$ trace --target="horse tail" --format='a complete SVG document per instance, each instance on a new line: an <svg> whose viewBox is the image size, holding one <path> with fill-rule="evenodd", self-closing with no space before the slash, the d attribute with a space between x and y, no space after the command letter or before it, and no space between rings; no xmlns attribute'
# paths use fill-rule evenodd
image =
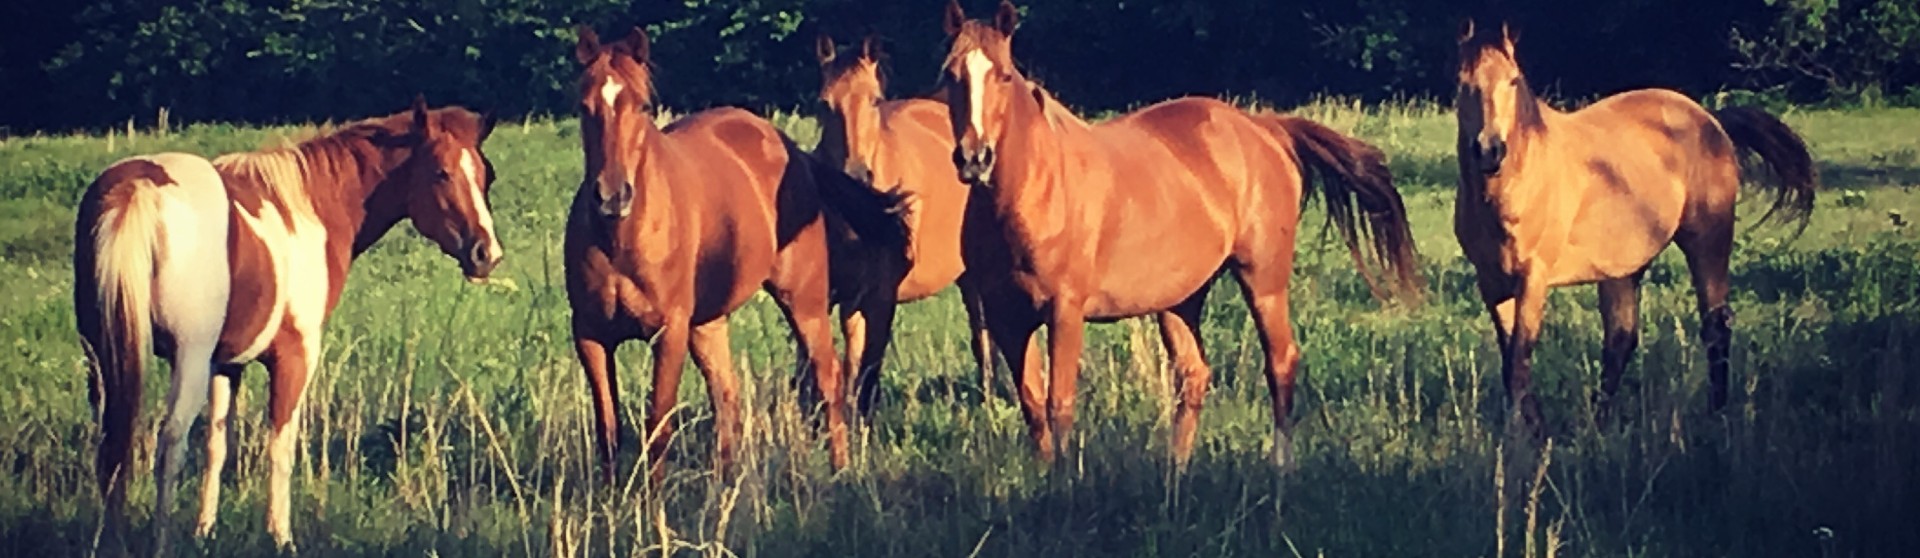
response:
<svg viewBox="0 0 1920 558"><path fill-rule="evenodd" d="M96 478L111 508L123 502L134 433L142 399L143 376L153 337L153 285L161 236L159 184L145 177L114 181L112 167L90 186L80 207L76 227L75 276L76 317L85 350L94 366L89 379L89 399L104 432L96 459Z"/></svg>
<svg viewBox="0 0 1920 558"><path fill-rule="evenodd" d="M790 154L789 172L801 172L813 181L826 213L844 223L862 243L871 246L905 251L908 245L909 230L904 210L910 196L897 188L887 191L871 188L827 164L811 153L801 150L789 139L782 135Z"/></svg>
<svg viewBox="0 0 1920 558"><path fill-rule="evenodd" d="M1290 139L1300 163L1303 183L1317 183L1324 196L1329 220L1340 232L1362 276L1376 297L1386 300L1389 296L1379 285L1381 279L1391 278L1399 295L1417 302L1421 288L1417 272L1416 251L1402 198L1395 186L1383 152L1374 146L1307 119L1288 115L1266 115L1263 119L1275 133ZM1378 277L1368 263L1369 256L1388 277ZM1361 250L1360 241L1364 237L1369 240L1368 250ZM1309 187L1302 195L1311 198L1314 191Z"/></svg>
<svg viewBox="0 0 1920 558"><path fill-rule="evenodd" d="M1762 109L1742 106L1725 108L1711 112L1740 153L1742 160L1751 155L1757 155L1773 178L1772 182L1758 181L1774 190L1774 202L1759 222L1766 222L1777 215L1784 220L1797 221L1802 229L1807 225L1815 200L1815 191L1818 186L1817 172L1810 152L1803 139L1781 120Z"/></svg>

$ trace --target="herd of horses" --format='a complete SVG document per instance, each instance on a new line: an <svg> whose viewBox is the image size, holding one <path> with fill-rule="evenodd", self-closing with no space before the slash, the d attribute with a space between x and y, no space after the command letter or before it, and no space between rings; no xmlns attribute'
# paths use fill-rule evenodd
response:
<svg viewBox="0 0 1920 558"><path fill-rule="evenodd" d="M1405 207L1379 148L1298 116L1250 111L1204 96L1165 101L1097 123L1085 121L1020 72L1010 48L1019 13L1005 0L990 20L970 19L956 1L946 8L949 49L933 94L887 100L873 40L846 49L820 38L823 140L812 153L748 110L717 107L656 126L648 36L641 30L607 43L583 26L575 49L585 173L567 216L564 255L574 345L590 386L603 475L613 479L621 440L616 348L631 339L651 345L653 385L644 430L652 476L661 475L684 361L690 352L711 396L717 469L728 471L740 434L739 381L729 359L728 316L761 289L769 293L794 331L804 403L821 409L833 467L848 465L848 420L872 411L896 308L956 285L965 303L976 365L991 390L995 348L1004 358L1039 459L1052 462L1070 450L1085 323L1155 317L1177 380L1171 454L1184 468L1211 377L1198 332L1207 291L1223 273L1236 278L1262 341L1274 422L1273 461L1290 464L1291 405L1301 353L1289 323L1288 290L1304 201L1318 196L1375 296L1418 301L1422 289ZM112 164L89 185L78 209L74 261L76 318L93 372L88 393L102 426L95 469L113 531L121 527L146 359L158 355L172 365L171 386L156 445L155 551L164 549L188 430L204 408L210 421L197 536L213 529L234 390L245 363L262 361L268 372L271 434L267 528L278 545L291 546L290 489L305 388L320 359L322 329L355 258L403 220L434 242L473 280L484 280L504 256L488 208L494 167L482 150L492 121L462 107L431 109L418 98L407 112L359 122L291 147L205 159L177 152L128 158ZM1547 290L1597 282L1604 328L1602 415L1637 344L1637 292L1648 263L1670 243L1684 251L1694 282L1716 411L1726 403L1729 340L1728 263L1743 161L1758 154L1776 194L1770 214L1806 220L1816 185L1811 155L1795 132L1766 112L1743 107L1711 111L1670 90L1619 93L1572 113L1555 110L1528 89L1506 27L1476 29L1469 21L1460 34L1457 98L1459 176L1454 225L1497 334L1514 422L1537 436L1544 429L1529 384ZM838 306L845 342L844 363L835 354L830 315Z"/></svg>

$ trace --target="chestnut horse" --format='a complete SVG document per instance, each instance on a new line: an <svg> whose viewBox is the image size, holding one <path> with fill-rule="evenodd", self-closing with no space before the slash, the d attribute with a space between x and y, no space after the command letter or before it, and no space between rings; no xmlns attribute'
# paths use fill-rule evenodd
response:
<svg viewBox="0 0 1920 558"><path fill-rule="evenodd" d="M615 349L626 340L645 339L652 344L653 389L645 427L654 480L662 478L683 365L689 350L705 377L715 418L717 469L727 473L739 432L738 383L730 364L727 317L760 288L770 293L799 340L798 358L824 395L833 466L842 467L848 462L843 389L830 331L827 221L829 213L848 219L845 224L869 241L904 250L904 229L891 214L891 200L818 163L768 122L740 108L718 108L688 115L661 129L654 124L648 37L637 27L627 38L603 45L591 29L581 27L575 55L584 68L579 84L586 175L570 210L565 241L568 292L575 345L592 389L605 479L613 480L619 437Z"/></svg>
<svg viewBox="0 0 1920 558"><path fill-rule="evenodd" d="M1237 277L1262 337L1275 426L1274 461L1289 465L1291 400L1300 353L1292 337L1287 298L1305 185L1315 174L1332 218L1364 272L1370 273L1358 237L1373 236L1370 253L1399 291L1416 292L1415 255L1402 204L1380 150L1304 119L1275 115L1254 116L1218 100L1192 97L1162 102L1093 126L1075 116L1017 70L1009 48L1018 15L1012 4L1003 2L992 23L968 20L957 3L949 4L945 25L953 43L943 65L958 148L953 155L960 177L989 199L1014 263L1010 279L1032 304L988 308L986 315L995 342L1007 354L1020 354L1039 325L1048 327L1052 370L1050 385L1036 372L1013 366L1026 419L1044 461L1069 448L1085 323L1155 314L1179 380L1171 449L1177 466L1185 467L1210 377L1198 336L1202 307L1213 280L1225 270Z"/></svg>
<svg viewBox="0 0 1920 558"><path fill-rule="evenodd" d="M869 414L877 396L879 375L892 332L895 303L925 300L952 284L957 284L968 314L974 358L979 369L983 397L991 399L993 388L991 348L981 313L979 273L967 273L968 261L979 262L983 257L963 258L963 247L976 249L991 240L966 227L971 189L959 181L950 161L953 144L945 100L922 98L885 100L878 48L871 36L843 55L828 36L821 35L816 46L823 79L820 97L829 110L819 117L823 137L815 153L872 188L902 195L908 202L903 216L909 228L909 258L904 263L872 258L851 249L834 252L835 301L842 309L842 333L847 341L846 366L855 373L858 409Z"/></svg>
<svg viewBox="0 0 1920 558"><path fill-rule="evenodd" d="M1767 217L1778 215L1805 220L1813 206L1816 179L1812 159L1803 141L1779 119L1751 107L1709 111L1676 91L1649 89L1621 92L1574 112L1561 112L1533 96L1515 59L1514 44L1505 26L1476 33L1468 20L1460 39L1457 109L1459 180L1455 213L1455 235L1477 274L1479 291L1494 322L1503 357L1503 379L1518 417L1538 437L1540 410L1530 390L1531 354L1539 336L1548 289L1597 282L1604 328L1602 389L1596 396L1602 421L1638 342L1638 290L1645 268L1671 243L1686 255L1702 321L1701 339L1708 352L1711 409L1718 410L1726 403L1731 311L1727 307L1729 265L1743 155L1757 153L1777 180L1775 201Z"/></svg>
<svg viewBox="0 0 1920 558"><path fill-rule="evenodd" d="M292 147L222 156L210 162L193 154L167 153L129 158L110 165L88 187L77 211L74 261L76 319L93 368L89 395L104 426L96 467L112 527L123 520L130 452L141 402L142 376L149 353L165 358L174 370L156 450L155 552L164 552L177 479L185 460L184 436L210 397L206 468L196 535L207 536L215 524L221 471L226 458L232 400L245 364L261 360L269 373L269 412L272 430L267 528L278 545L291 548L290 480L296 455L304 391L319 364L324 321L338 301L352 260L404 219L458 261L469 280L484 280L502 257L487 201L493 168L479 148L492 129L489 121L460 107L431 110L418 98L410 111L357 123Z"/></svg>

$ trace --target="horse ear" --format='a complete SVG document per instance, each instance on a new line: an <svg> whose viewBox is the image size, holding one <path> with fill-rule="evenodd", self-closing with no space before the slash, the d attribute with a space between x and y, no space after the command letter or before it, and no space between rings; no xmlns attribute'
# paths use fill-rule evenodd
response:
<svg viewBox="0 0 1920 558"><path fill-rule="evenodd" d="M480 127L479 134L476 141L476 145L483 144L493 131L497 122L497 120L491 112L486 112L479 115Z"/></svg>
<svg viewBox="0 0 1920 558"><path fill-rule="evenodd" d="M589 26L582 24L577 27L577 33L578 37L575 50L576 60L583 65L591 62L600 52L602 47L596 33Z"/></svg>
<svg viewBox="0 0 1920 558"><path fill-rule="evenodd" d="M1507 54L1512 55L1515 51L1515 44L1518 38L1518 34L1510 30L1509 24L1502 22L1501 31L1503 46Z"/></svg>
<svg viewBox="0 0 1920 558"><path fill-rule="evenodd" d="M1460 44L1465 44L1473 38L1475 29L1475 21L1470 17L1462 20L1459 29L1459 34L1457 40Z"/></svg>
<svg viewBox="0 0 1920 558"><path fill-rule="evenodd" d="M625 41L628 45L629 53L635 60L643 63L648 61L650 57L650 39L644 30L639 26L635 26Z"/></svg>
<svg viewBox="0 0 1920 558"><path fill-rule="evenodd" d="M429 110L423 93L418 93L411 107L412 113L412 127L409 134L423 139L429 134L430 128Z"/></svg>
<svg viewBox="0 0 1920 558"><path fill-rule="evenodd" d="M966 18L964 10L957 0L950 0L945 12L943 25L946 32L950 37L957 36L963 28Z"/></svg>
<svg viewBox="0 0 1920 558"><path fill-rule="evenodd" d="M873 35L869 34L862 39L861 46L861 56L869 60L874 60L878 58L880 51L877 38Z"/></svg>
<svg viewBox="0 0 1920 558"><path fill-rule="evenodd" d="M816 56L818 61L823 65L830 63L836 57L836 48L831 37L824 33L817 35L816 44Z"/></svg>
<svg viewBox="0 0 1920 558"><path fill-rule="evenodd" d="M1017 8L1008 0L1002 0L995 17L995 24L997 29L1004 34L1008 36L1012 35L1018 23L1019 17Z"/></svg>

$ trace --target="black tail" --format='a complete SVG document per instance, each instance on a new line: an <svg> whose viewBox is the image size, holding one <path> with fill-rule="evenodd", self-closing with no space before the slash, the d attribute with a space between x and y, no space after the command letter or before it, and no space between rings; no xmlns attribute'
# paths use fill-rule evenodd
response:
<svg viewBox="0 0 1920 558"><path fill-rule="evenodd" d="M790 169L804 170L814 183L824 210L847 226L862 244L889 249L899 249L903 255L907 247L909 230L903 212L908 195L899 191L879 191L866 185L825 163L812 153L799 149L791 140L786 139L790 156L797 165L790 163Z"/></svg>
<svg viewBox="0 0 1920 558"><path fill-rule="evenodd" d="M1341 233L1363 277L1378 298L1387 298L1368 265L1368 255L1397 283L1395 291L1413 301L1419 300L1421 288L1416 266L1417 255L1403 201L1393 183L1392 173L1385 163L1385 155L1376 147L1304 118L1284 115L1268 115L1262 118L1274 132L1291 139L1303 167L1301 171L1306 182L1317 182L1325 195L1329 219ZM1358 241L1363 237L1371 238L1369 254L1364 255ZM1311 197L1313 190L1309 187L1304 194Z"/></svg>
<svg viewBox="0 0 1920 558"><path fill-rule="evenodd" d="M1783 220L1798 221L1801 229L1805 228L1813 208L1818 181L1816 167L1805 141L1781 120L1761 109L1750 107L1728 107L1712 113L1741 154L1743 160L1750 155L1757 155L1772 176L1773 181L1758 181L1774 190L1774 203L1759 221L1766 222L1777 215Z"/></svg>

